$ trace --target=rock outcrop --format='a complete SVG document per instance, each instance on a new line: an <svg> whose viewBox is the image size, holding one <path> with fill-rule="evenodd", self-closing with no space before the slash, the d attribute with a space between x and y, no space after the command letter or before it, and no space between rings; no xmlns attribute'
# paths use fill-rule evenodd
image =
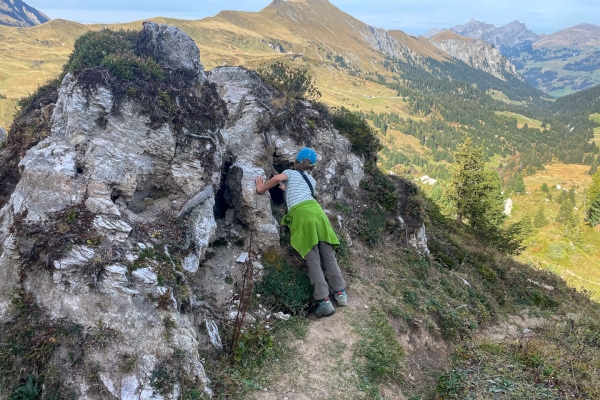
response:
<svg viewBox="0 0 600 400"><path fill-rule="evenodd" d="M451 32L447 31L433 36L430 40L432 44L452 57L461 61L474 68L484 71L501 80L506 81L509 75L523 82L525 82L516 69L513 63L506 57L501 54L499 50L486 41L474 39L469 39L457 35Z"/></svg>
<svg viewBox="0 0 600 400"><path fill-rule="evenodd" d="M320 159L313 174L318 182L319 201L326 208L341 199L351 202L359 200L359 185L364 176L364 160L351 151L351 142L333 127L325 109L307 101L297 101L292 109L256 72L240 67L219 67L205 74L195 42L176 28L146 22L137 40L137 51L160 62L167 80L186 77L187 87L167 93L159 90L159 107L177 116L169 120L157 118L132 88L125 91L105 67L96 67L65 75L46 122L35 126L48 126L48 137L31 142L18 164L20 180L0 211L0 324L18 324L19 307L35 307L49 326L61 326L65 332L77 332L51 355L60 380L76 398L101 398L104 392L121 399L175 399L184 391L179 382L189 382L212 394L198 350L223 347L215 321L229 314L235 285L222 279L227 276L239 282L250 259L256 266L258 280L262 267L256 261L263 251L280 245L280 226L271 209L283 199L255 193L254 179L259 175L267 177L292 166L297 149L309 145L316 149ZM426 238L423 223L415 220L415 229L403 227L408 242L426 251ZM187 114L175 114L174 107L186 108L189 102L203 107L198 121L181 121ZM179 378L161 382L163 374ZM16 121L17 125L29 120L26 114ZM216 241L227 242L228 246L212 246ZM343 230L342 219L332 215ZM115 368L126 361L127 368ZM76 353L77 362L68 361Z"/></svg>

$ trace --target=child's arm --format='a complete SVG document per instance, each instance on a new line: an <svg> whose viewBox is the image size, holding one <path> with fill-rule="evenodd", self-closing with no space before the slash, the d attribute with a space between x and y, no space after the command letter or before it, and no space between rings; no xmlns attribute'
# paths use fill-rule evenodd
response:
<svg viewBox="0 0 600 400"><path fill-rule="evenodd" d="M288 180L287 174L283 173L274 176L265 183L263 176L258 176L255 180L256 186L256 190L258 194L263 194L270 189L278 185L282 182Z"/></svg>

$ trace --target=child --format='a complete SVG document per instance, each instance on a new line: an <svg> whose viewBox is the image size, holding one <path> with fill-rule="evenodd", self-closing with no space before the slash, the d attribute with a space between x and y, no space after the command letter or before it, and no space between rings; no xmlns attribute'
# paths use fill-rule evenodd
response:
<svg viewBox="0 0 600 400"><path fill-rule="evenodd" d="M260 175L255 180L257 193L261 194L278 185L285 193L288 210L281 223L289 227L291 234L291 243L304 259L309 271L310 282L314 287L314 297L318 304L316 311L317 317L330 316L336 312L329 298L329 286L334 291L334 298L340 307L348 305L345 290L346 285L334 255L334 247L338 246L339 242L326 216L318 202L314 198L314 189L316 182L314 178L304 172L313 170L317 160L316 152L310 148L303 148L298 152L294 165L295 170L286 170L282 173L274 176L265 183L264 178Z"/></svg>

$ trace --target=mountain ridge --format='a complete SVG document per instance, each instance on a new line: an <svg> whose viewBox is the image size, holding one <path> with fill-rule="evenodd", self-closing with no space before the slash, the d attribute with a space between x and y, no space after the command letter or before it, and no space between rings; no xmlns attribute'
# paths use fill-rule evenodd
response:
<svg viewBox="0 0 600 400"><path fill-rule="evenodd" d="M462 36L486 41L490 43L500 50L503 54L513 48L533 43L540 39L540 35L528 29L525 24L515 20L504 26L500 27L480 21L478 21L473 18L465 24L439 30L435 29L428 32L423 36L429 39L443 31L452 31Z"/></svg>
<svg viewBox="0 0 600 400"><path fill-rule="evenodd" d="M430 40L431 43L451 56L462 61L472 67L484 71L501 80L506 81L508 75L513 76L522 82L526 82L517 71L515 66L508 58L501 54L499 50L491 44L482 40L468 38L459 35L451 31L445 31L435 35Z"/></svg>
<svg viewBox="0 0 600 400"><path fill-rule="evenodd" d="M0 0L0 25L23 27L29 27L41 24L50 21L50 18L40 11L30 6L21 0Z"/></svg>

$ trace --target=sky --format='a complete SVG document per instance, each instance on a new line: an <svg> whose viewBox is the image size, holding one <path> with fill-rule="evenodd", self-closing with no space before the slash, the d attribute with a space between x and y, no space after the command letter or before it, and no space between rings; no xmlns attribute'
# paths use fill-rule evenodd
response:
<svg viewBox="0 0 600 400"><path fill-rule="evenodd" d="M336 6L358 19L368 24L385 29L398 29L413 35L421 35L434 28L446 28L466 23L472 18L502 27L515 19L526 24L528 28L539 34L549 34L582 23L600 24L600 1L596 0L405 0L401 1L387 0L329 0ZM127 22L146 19L158 16L186 19L199 19L215 15L221 10L258 11L269 4L271 0L180 0L172 2L161 0L110 0L92 1L70 0L25 0L28 4L40 10L52 18L60 18L85 23L104 23Z"/></svg>

